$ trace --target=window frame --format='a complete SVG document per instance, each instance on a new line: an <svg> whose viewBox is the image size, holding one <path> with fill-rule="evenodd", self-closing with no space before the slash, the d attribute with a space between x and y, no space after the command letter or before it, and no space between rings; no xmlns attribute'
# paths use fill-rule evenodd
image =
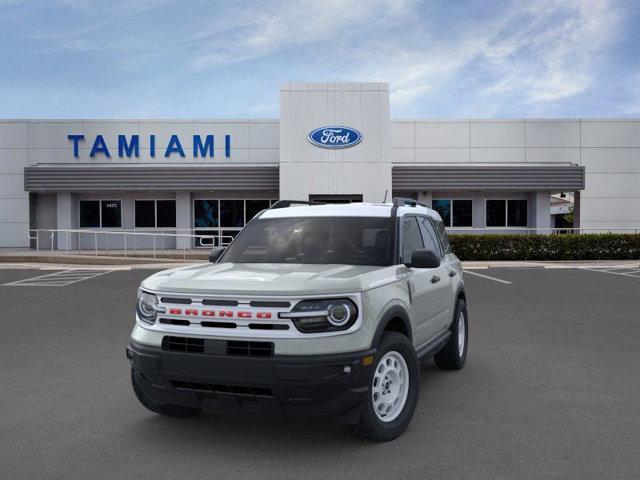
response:
<svg viewBox="0 0 640 480"><path fill-rule="evenodd" d="M244 228L251 219L252 218L247 219L247 207L246 202L252 200L268 201L268 209L279 199L254 197L242 198L233 197L231 198L210 196L204 195L205 196L192 197L191 204L190 223L192 232L195 234L196 230L210 232L215 232L223 235L227 232L235 232L236 236ZM243 227L226 227L221 225L221 206L220 202L226 200L231 200L229 201L239 200L243 201L243 210L244 218ZM195 201L218 201L217 208L218 227L195 227ZM195 236L193 240L195 248L209 248L213 245L198 245Z"/></svg>
<svg viewBox="0 0 640 480"><path fill-rule="evenodd" d="M445 250L440 239L440 237L435 227L434 219L427 215L418 215L419 218L424 218L431 228L435 238L435 242L440 252L435 252L440 254L440 258L443 259L445 258L446 254ZM422 233L422 229L420 229L421 233L423 236L423 244L426 243L424 238L424 234ZM420 228L420 220L418 220L419 226ZM426 244L425 247L426 249Z"/></svg>
<svg viewBox="0 0 640 480"><path fill-rule="evenodd" d="M403 235L402 221L406 218L415 216L419 234L422 241L423 248L425 248L425 244L420 227L418 217L423 216L418 214L412 213L408 213L397 218L396 226L398 234L397 236L398 240L396 248L396 253L398 261L397 265L406 265L403 261Z"/></svg>
<svg viewBox="0 0 640 480"><path fill-rule="evenodd" d="M77 203L78 207L77 216L78 228L90 230L95 229L113 229L122 230L124 227L124 221L125 217L124 213L123 204L124 203L122 198L110 198L78 198ZM99 206L99 227L80 227L81 223L80 202L98 202ZM102 216L102 202L120 202L120 227L103 227Z"/></svg>
<svg viewBox="0 0 640 480"><path fill-rule="evenodd" d="M528 216L529 214L529 199L525 197L521 197L509 198L502 197L496 198L491 197L484 199L484 225L486 229L501 229L522 230L526 230L530 229ZM508 202L513 200L521 201L525 201L527 206L527 226L508 226L509 205ZM504 226L487 226L487 201L505 201L505 209Z"/></svg>
<svg viewBox="0 0 640 480"><path fill-rule="evenodd" d="M133 198L134 205L133 214L133 228L138 230L151 229L169 230L173 230L177 229L177 202L175 198L155 198L155 197L151 199L147 198ZM173 201L176 205L176 226L172 227L157 227L158 219L157 212L158 214L158 209L157 205L158 201ZM136 221L136 202L141 201L154 202L154 227L137 227L135 223Z"/></svg>
<svg viewBox="0 0 640 480"><path fill-rule="evenodd" d="M473 198L468 198L464 197L460 198L448 197L443 197L437 198L433 197L431 201L431 209L434 209L434 205L433 202L438 200L443 201L447 201L451 202L450 204L449 225L443 220L444 228L462 230L467 229L474 228L474 207L475 203ZM471 225L467 226L461 226L453 227L453 201L471 201Z"/></svg>

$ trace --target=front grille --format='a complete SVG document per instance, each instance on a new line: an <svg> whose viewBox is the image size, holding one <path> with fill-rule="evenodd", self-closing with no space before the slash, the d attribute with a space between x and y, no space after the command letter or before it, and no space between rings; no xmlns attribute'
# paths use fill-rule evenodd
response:
<svg viewBox="0 0 640 480"><path fill-rule="evenodd" d="M189 305L193 302L190 298L174 297L162 297L161 299L162 303L174 304Z"/></svg>
<svg viewBox="0 0 640 480"><path fill-rule="evenodd" d="M170 351L193 353L204 353L204 339L191 338L187 337L177 337L167 336L163 338L162 346L163 350Z"/></svg>
<svg viewBox="0 0 640 480"><path fill-rule="evenodd" d="M274 397L272 390L270 388L253 386L241 386L233 385L213 384L172 380L171 382L174 387L175 388L198 391L238 395L254 396L259 397Z"/></svg>
<svg viewBox="0 0 640 480"><path fill-rule="evenodd" d="M238 301L233 300L215 299L206 299L202 300L202 305L213 306L236 306L239 304Z"/></svg>
<svg viewBox="0 0 640 480"><path fill-rule="evenodd" d="M274 344L270 342L234 341L227 341L227 354L235 356L258 357L272 357L273 355Z"/></svg>
<svg viewBox="0 0 640 480"><path fill-rule="evenodd" d="M283 308L289 308L290 306L290 302L286 301L251 301L250 304L251 307L262 307Z"/></svg>

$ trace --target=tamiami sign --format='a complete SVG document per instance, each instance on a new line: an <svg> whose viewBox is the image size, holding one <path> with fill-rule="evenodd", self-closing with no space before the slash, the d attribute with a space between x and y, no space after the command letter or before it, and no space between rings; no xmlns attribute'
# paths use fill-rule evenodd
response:
<svg viewBox="0 0 640 480"><path fill-rule="evenodd" d="M150 157L154 158L158 155L162 155L167 158L174 154L183 157L187 156L178 135L172 134L166 145L159 145L157 144L155 135L149 135L149 151ZM140 151L140 135L118 135L118 139L117 156L121 158L132 157L139 157ZM193 157L214 157L215 147L215 138L213 134L206 135L193 135ZM112 154L105 141L103 135L97 134L91 144L90 157L94 157L97 155L103 155L107 158L111 158ZM71 134L67 136L69 141L73 143L73 153L76 158L79 158L80 143L85 141L85 134ZM231 135L224 135L224 141L225 157L229 158L231 154Z"/></svg>

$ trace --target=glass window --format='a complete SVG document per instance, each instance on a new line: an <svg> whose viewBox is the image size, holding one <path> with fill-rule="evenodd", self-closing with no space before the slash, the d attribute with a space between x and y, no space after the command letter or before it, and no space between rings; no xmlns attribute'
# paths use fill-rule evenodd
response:
<svg viewBox="0 0 640 480"><path fill-rule="evenodd" d="M422 233L425 248L434 252L441 257L443 256L437 236L429 219L425 217L420 217L419 222L420 229Z"/></svg>
<svg viewBox="0 0 640 480"><path fill-rule="evenodd" d="M246 221L248 222L257 214L264 209L269 208L270 202L269 200L246 200Z"/></svg>
<svg viewBox="0 0 640 480"><path fill-rule="evenodd" d="M135 201L135 228L151 228L155 227L155 201L151 200L149 201L146 200L142 201Z"/></svg>
<svg viewBox="0 0 640 480"><path fill-rule="evenodd" d="M79 201L80 219L80 227L85 228L100 228L100 201Z"/></svg>
<svg viewBox="0 0 640 480"><path fill-rule="evenodd" d="M102 228L121 228L121 202L114 200L102 200L101 203L101 212Z"/></svg>
<svg viewBox="0 0 640 480"><path fill-rule="evenodd" d="M506 200L486 200L486 227L502 227L506 226Z"/></svg>
<svg viewBox="0 0 640 480"><path fill-rule="evenodd" d="M415 250L424 248L422 237L418 225L416 217L410 216L405 216L402 220L402 263L410 263L412 255Z"/></svg>
<svg viewBox="0 0 640 480"><path fill-rule="evenodd" d="M527 227L528 223L527 208L527 200L507 200L508 208L507 207L508 214L508 218L507 225L510 227Z"/></svg>
<svg viewBox="0 0 640 480"><path fill-rule="evenodd" d="M222 258L222 262L253 263L297 263L326 264L377 265L391 265L392 253L390 248L391 238L388 218L376 217L307 217L300 218L259 219L248 224L246 228L239 233ZM419 239L420 234L414 217L413 223Z"/></svg>
<svg viewBox="0 0 640 480"><path fill-rule="evenodd" d="M437 199L432 201L432 208L439 213L443 221L446 226L451 226L451 200Z"/></svg>
<svg viewBox="0 0 640 480"><path fill-rule="evenodd" d="M440 241L444 254L451 253L452 251L450 242L447 234L443 222L431 219L433 224Z"/></svg>
<svg viewBox="0 0 640 480"><path fill-rule="evenodd" d="M220 223L222 227L244 227L244 200L220 200Z"/></svg>
<svg viewBox="0 0 640 480"><path fill-rule="evenodd" d="M195 200L194 205L194 226L202 228L218 227L218 200Z"/></svg>
<svg viewBox="0 0 640 480"><path fill-rule="evenodd" d="M157 200L157 219L156 223L158 228L175 228L176 224L176 204L175 200Z"/></svg>
<svg viewBox="0 0 640 480"><path fill-rule="evenodd" d="M473 223L473 204L472 200L453 200L452 217L452 227L472 227Z"/></svg>

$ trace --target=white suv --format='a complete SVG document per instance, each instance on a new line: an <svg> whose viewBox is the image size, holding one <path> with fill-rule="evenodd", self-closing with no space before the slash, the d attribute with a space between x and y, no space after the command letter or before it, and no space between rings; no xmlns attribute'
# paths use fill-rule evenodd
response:
<svg viewBox="0 0 640 480"><path fill-rule="evenodd" d="M369 204L312 205L282 200L254 217L227 248L216 248L210 255L211 263L158 272L143 281L138 292L136 321L127 350L134 392L145 407L159 414L181 417L193 416L203 408L336 417L356 432L374 440L387 441L399 436L408 426L419 398L419 362L432 357L440 368L460 370L466 361L468 338L468 319L460 261L453 254L439 214L412 200L395 198L393 203Z"/></svg>

